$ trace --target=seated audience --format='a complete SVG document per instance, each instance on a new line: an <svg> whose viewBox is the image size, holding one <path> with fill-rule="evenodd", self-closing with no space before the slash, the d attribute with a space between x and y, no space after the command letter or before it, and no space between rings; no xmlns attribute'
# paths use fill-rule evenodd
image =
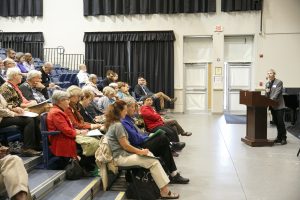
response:
<svg viewBox="0 0 300 200"><path fill-rule="evenodd" d="M25 57L24 60L23 65L26 67L27 71L34 70L35 68L33 63L33 59L31 53L25 53Z"/></svg>
<svg viewBox="0 0 300 200"><path fill-rule="evenodd" d="M85 122L92 123L98 123L99 121L99 115L96 116L88 110L88 108L93 100L94 96L94 93L90 90L86 88L82 89L82 91L83 94L81 100L80 100L78 105L79 111Z"/></svg>
<svg viewBox="0 0 300 200"><path fill-rule="evenodd" d="M75 85L68 87L67 91L70 97L70 103L68 108L64 111L71 121L72 125L77 129L98 129L102 127L102 125L98 124L85 122L79 111L79 109L78 104L82 97L83 93L81 89L77 86L73 86Z"/></svg>
<svg viewBox="0 0 300 200"><path fill-rule="evenodd" d="M0 172L1 176L0 181L0 187L3 188L5 187L9 198L15 200L27 200L31 199L30 191L29 190L28 185L29 187L28 180L28 175L21 158L17 156L8 154L8 148L1 145L0 150Z"/></svg>
<svg viewBox="0 0 300 200"><path fill-rule="evenodd" d="M179 138L177 133L173 128L166 124L164 122L160 115L151 107L153 102L152 97L152 95L147 95L142 98L143 104L143 105L140 109L140 113L143 117L146 128L148 131L153 132L158 131L156 130L161 129L165 131L167 136L171 142L176 142L174 148L176 148L179 150L185 147L185 143L181 142L179 142Z"/></svg>
<svg viewBox="0 0 300 200"><path fill-rule="evenodd" d="M42 89L46 88L45 87L41 82L41 72L36 70L31 70L27 75L26 82L25 82L19 86L21 87L19 87L22 92L22 93L27 100L35 100L39 103L40 103L46 100L45 96L41 93Z"/></svg>
<svg viewBox="0 0 300 200"><path fill-rule="evenodd" d="M64 169L67 165L71 157L72 158L77 158L76 142L75 141L76 135L86 135L88 130L82 130L74 129L69 117L65 114L65 110L68 109L70 101L69 98L69 94L64 91L55 90L52 96L52 100L53 106L47 116L47 127L48 131L60 131L59 135L49 135L50 149L52 154L60 158L57 163L58 165L57 169Z"/></svg>
<svg viewBox="0 0 300 200"><path fill-rule="evenodd" d="M89 81L85 84L87 85L83 86L83 89L88 89L93 91L95 95L95 98L99 98L99 97L103 96L103 93L98 89L97 84L98 79L96 75L94 74L90 74L89 79Z"/></svg>
<svg viewBox="0 0 300 200"><path fill-rule="evenodd" d="M5 82L4 73L5 72L4 63L1 57L0 59L0 86Z"/></svg>
<svg viewBox="0 0 300 200"><path fill-rule="evenodd" d="M24 110L22 108L18 107L9 106L6 101L0 93L0 128L8 127L14 125L18 126L21 130L23 135L23 146L21 150L21 153L25 156L35 156L40 155L41 152L35 150L39 150L41 149L40 142L41 137L40 135L40 131L38 127L39 126L35 124L35 119L33 118L27 117L23 117Z"/></svg>
<svg viewBox="0 0 300 200"><path fill-rule="evenodd" d="M15 58L17 65L17 66L20 70L23 75L24 76L26 77L28 72L30 71L28 70L27 69L24 65L23 63L25 59L25 55L21 52L18 52L16 55L16 60Z"/></svg>
<svg viewBox="0 0 300 200"><path fill-rule="evenodd" d="M14 66L16 66L15 57L16 57L16 53L13 49L9 48L6 50L6 55L8 59L10 59L14 61Z"/></svg>
<svg viewBox="0 0 300 200"><path fill-rule="evenodd" d="M80 87L81 87L87 83L88 83L89 79L88 72L87 74L87 69L85 64L80 64L79 67L80 70L79 71L77 75L77 76L79 83Z"/></svg>
<svg viewBox="0 0 300 200"><path fill-rule="evenodd" d="M140 98L146 95L152 95L154 99L158 99L160 103L160 109L164 110L164 101L166 100L172 103L174 103L177 99L176 97L172 99L168 96L162 92L155 93L151 92L147 86L147 82L146 81L143 77L139 77L138 79L138 83L135 87L134 90L136 97L136 98Z"/></svg>
<svg viewBox="0 0 300 200"><path fill-rule="evenodd" d="M60 134L56 135L50 136L49 140L51 145L50 149L53 154L59 158L57 169L64 169L68 163L71 158L79 159L80 165L88 172L93 170L95 165L95 156L86 156L82 154L82 150L79 144L77 146L75 140L77 135L85 136L88 131L84 129L83 130L75 129L72 123L69 118L66 114L66 110L69 108L70 100L70 95L66 91L55 90L52 96L52 101L54 105L48 114L47 119L47 127L49 131L60 131Z"/></svg>
<svg viewBox="0 0 300 200"><path fill-rule="evenodd" d="M136 100L130 95L129 90L129 85L127 83L123 82L118 82L118 86L119 90L118 89L117 95L119 99L130 98L134 100Z"/></svg>
<svg viewBox="0 0 300 200"><path fill-rule="evenodd" d="M9 68L13 68L16 67L15 63L12 59L8 58L6 58L3 62L4 66L2 72L2 76L6 82L7 79L7 71Z"/></svg>
<svg viewBox="0 0 300 200"><path fill-rule="evenodd" d="M115 95L116 97L116 91L112 88L108 86L104 88L103 91L104 96L100 98L97 102L94 103L96 103L98 108L104 113L106 109L109 105L114 103L116 100Z"/></svg>
<svg viewBox="0 0 300 200"><path fill-rule="evenodd" d="M42 81L41 83L46 87L41 91L43 95L44 95L46 99L49 99L48 90L54 90L54 89L59 87L53 83L51 83L51 80L49 75L53 69L53 64L49 62L46 62L40 70L42 74L42 78L41 76Z"/></svg>
<svg viewBox="0 0 300 200"><path fill-rule="evenodd" d="M19 107L26 108L37 104L38 103L34 100L27 100L23 95L18 86L18 84L20 84L22 79L22 75L19 69L20 68L9 68L7 71L7 79L8 79L0 88L0 92L3 96L7 102L7 103L13 107Z"/></svg>
<svg viewBox="0 0 300 200"><path fill-rule="evenodd" d="M117 73L115 71L114 74L113 80L116 84L118 82L118 78L119 78Z"/></svg>
<svg viewBox="0 0 300 200"><path fill-rule="evenodd" d="M102 86L104 89L107 85L108 87L110 83L114 82L114 72L112 70L108 70L106 73L106 78L102 80Z"/></svg>
<svg viewBox="0 0 300 200"><path fill-rule="evenodd" d="M128 134L122 125L120 121L126 117L127 111L127 106L125 102L121 100L117 100L114 104L108 106L108 110L105 115L106 115L106 121L105 125L107 132L104 137L107 137L109 146L110 146L114 160L118 166L133 166L137 165L149 169L152 176L155 182L160 190L161 198L175 199L179 199L179 194L171 192L168 187L169 179L167 175L161 165L159 160L147 157L145 156L154 156L148 149L140 149L133 146L129 144L128 138Z"/></svg>
<svg viewBox="0 0 300 200"><path fill-rule="evenodd" d="M177 172L177 168L174 160L172 154L172 152L169 145L170 143L169 139L163 134L156 135L151 138L149 138L148 134L142 133L142 131L135 125L133 117L136 115L137 105L135 101L131 99L126 99L125 101L127 104L127 114L125 118L121 122L128 134L128 139L131 145L138 148L143 147L141 148L149 149L156 157L161 157L165 164L168 171L166 172L170 174L169 179L170 177L171 183L185 184L189 182L189 179L183 177Z"/></svg>

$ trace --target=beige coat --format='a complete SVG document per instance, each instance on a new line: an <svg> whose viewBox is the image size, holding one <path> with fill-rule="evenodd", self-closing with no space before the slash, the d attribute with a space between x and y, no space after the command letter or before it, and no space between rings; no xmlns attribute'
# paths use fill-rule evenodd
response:
<svg viewBox="0 0 300 200"><path fill-rule="evenodd" d="M0 123L4 117L14 117L15 115L16 114L12 111L8 109L8 105L6 101L2 95L1 93L0 96Z"/></svg>

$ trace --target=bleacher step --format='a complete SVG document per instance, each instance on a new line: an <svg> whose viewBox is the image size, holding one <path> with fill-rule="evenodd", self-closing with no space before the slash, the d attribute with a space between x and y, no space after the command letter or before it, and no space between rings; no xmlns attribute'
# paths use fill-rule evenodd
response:
<svg viewBox="0 0 300 200"><path fill-rule="evenodd" d="M98 191L99 191L100 187L101 178L99 177L92 177L88 178L84 178L77 180L72 181L66 180L58 187L57 187L51 192L48 195L43 198L43 200L69 200L73 199L76 200L80 200L93 199L93 198Z"/></svg>
<svg viewBox="0 0 300 200"><path fill-rule="evenodd" d="M32 196L34 200L38 200L41 199L63 182L65 178L65 171L61 170L46 170L34 169L36 170L32 170L29 174L29 186L31 193Z"/></svg>
<svg viewBox="0 0 300 200"><path fill-rule="evenodd" d="M125 192L117 191L100 191L94 196L93 200L122 200L126 199L125 196Z"/></svg>
<svg viewBox="0 0 300 200"><path fill-rule="evenodd" d="M37 156L33 157L21 157L23 161L25 168L28 171L26 172L30 172L32 170L38 165L43 162L43 157L41 156Z"/></svg>

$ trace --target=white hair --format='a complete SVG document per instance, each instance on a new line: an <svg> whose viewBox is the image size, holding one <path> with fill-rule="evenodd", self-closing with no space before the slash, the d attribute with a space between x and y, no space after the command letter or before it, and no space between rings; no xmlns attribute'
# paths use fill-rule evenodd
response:
<svg viewBox="0 0 300 200"><path fill-rule="evenodd" d="M19 68L15 67L11 68L10 67L7 71L7 79L9 80L13 80L14 76L20 74L21 74L21 72Z"/></svg>
<svg viewBox="0 0 300 200"><path fill-rule="evenodd" d="M53 104L57 104L60 100L69 98L70 96L68 93L68 92L60 90L55 90L52 96L52 102Z"/></svg>
<svg viewBox="0 0 300 200"><path fill-rule="evenodd" d="M27 77L26 80L29 80L35 77L41 77L42 75L43 74L39 71L35 70L31 70L27 73Z"/></svg>
<svg viewBox="0 0 300 200"><path fill-rule="evenodd" d="M90 81L94 79L94 78L97 79L97 75L93 74L91 74L90 73L89 78Z"/></svg>
<svg viewBox="0 0 300 200"><path fill-rule="evenodd" d="M116 92L112 87L108 86L106 86L105 88L104 86L103 93L105 96L112 94L116 94Z"/></svg>

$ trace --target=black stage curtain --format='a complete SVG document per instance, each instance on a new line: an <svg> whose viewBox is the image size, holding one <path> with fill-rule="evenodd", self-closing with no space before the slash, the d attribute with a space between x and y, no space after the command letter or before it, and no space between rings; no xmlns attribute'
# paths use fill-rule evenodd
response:
<svg viewBox="0 0 300 200"><path fill-rule="evenodd" d="M143 76L147 80L147 84L150 89L154 92L162 91L170 97L174 97L174 48L173 41L151 41L149 42L131 42L131 59L132 75L133 73L132 80L133 86L137 85L138 76Z"/></svg>
<svg viewBox="0 0 300 200"><path fill-rule="evenodd" d="M0 34L0 39L2 47L8 49L6 48L11 48L15 50L17 52L22 52L27 53L27 52L31 53L33 57L39 58L43 59L43 55L44 37L42 32L3 32L1 33Z"/></svg>
<svg viewBox="0 0 300 200"><path fill-rule="evenodd" d="M1 0L0 3L0 16L4 17L29 16L43 16L43 0Z"/></svg>
<svg viewBox="0 0 300 200"><path fill-rule="evenodd" d="M110 69L119 74L119 80L127 80L126 77L128 73L127 71L128 67L128 60L127 41L117 41L89 42L85 41L85 63L87 66L88 72L96 75L105 78L106 74L106 71Z"/></svg>
<svg viewBox="0 0 300 200"><path fill-rule="evenodd" d="M261 10L262 8L262 1L264 0L222 0L222 6L221 10L224 12L242 11L246 11Z"/></svg>
<svg viewBox="0 0 300 200"><path fill-rule="evenodd" d="M128 83L134 87L137 83L138 76L144 76L147 80L150 89L155 92L162 91L171 96L172 98L174 95L174 47L173 45L175 38L173 31L148 31L144 32L99 32L85 33L84 39L85 45L85 53L86 63L90 73L95 73L99 76L105 77L105 74L108 69L112 69L119 73L119 79Z"/></svg>
<svg viewBox="0 0 300 200"><path fill-rule="evenodd" d="M121 15L144 14L163 14L186 13L201 13L216 12L216 0L83 0L84 10L84 16L109 15Z"/></svg>

